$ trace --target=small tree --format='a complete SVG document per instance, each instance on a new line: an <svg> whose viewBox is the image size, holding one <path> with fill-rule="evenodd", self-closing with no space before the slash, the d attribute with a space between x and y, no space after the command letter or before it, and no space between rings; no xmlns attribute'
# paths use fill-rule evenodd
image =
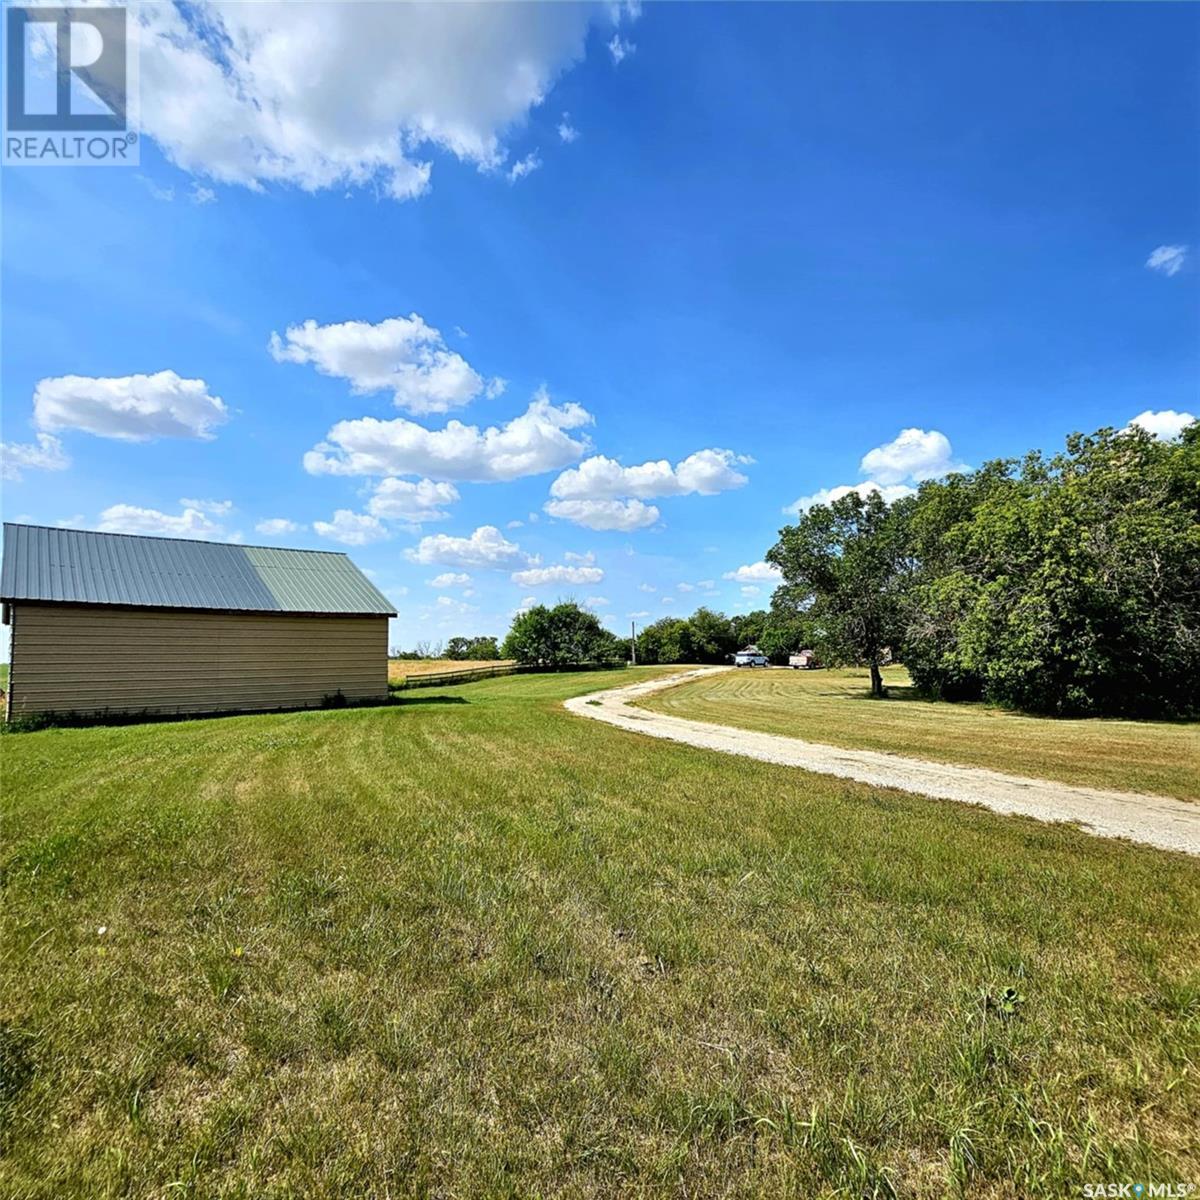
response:
<svg viewBox="0 0 1200 1200"><path fill-rule="evenodd" d="M446 647L446 658L459 661L468 660L478 661L485 660L494 660L500 657L496 639L492 637L471 637L458 636L450 638Z"/></svg>
<svg viewBox="0 0 1200 1200"><path fill-rule="evenodd" d="M489 636L482 636L471 639L467 654L468 659L474 661L491 661L498 660L501 656L496 638Z"/></svg>
<svg viewBox="0 0 1200 1200"><path fill-rule="evenodd" d="M675 617L664 617L644 628L638 636L638 660L644 664L693 661L691 631L688 621Z"/></svg>
<svg viewBox="0 0 1200 1200"><path fill-rule="evenodd" d="M767 560L779 568L783 576L783 595L795 608L806 603L811 617L822 626L825 641L833 654L851 661L865 662L870 667L872 696L885 695L880 667L886 647L899 645L905 630L903 591L908 572L903 502L890 509L876 491L864 498L853 492L829 505L815 505L800 517L796 524L782 529L778 543L767 553Z"/></svg>
<svg viewBox="0 0 1200 1200"><path fill-rule="evenodd" d="M552 667L598 663L614 663L622 661L622 647L616 636L603 628L595 614L572 602L565 602L550 608L538 605L516 616L502 648L503 657L516 659L520 664Z"/></svg>
<svg viewBox="0 0 1200 1200"><path fill-rule="evenodd" d="M727 617L702 606L687 620L692 660L704 663L723 663L736 648L731 622Z"/></svg>
<svg viewBox="0 0 1200 1200"><path fill-rule="evenodd" d="M471 639L461 636L454 636L447 641L445 654L448 659L460 661L468 658Z"/></svg>

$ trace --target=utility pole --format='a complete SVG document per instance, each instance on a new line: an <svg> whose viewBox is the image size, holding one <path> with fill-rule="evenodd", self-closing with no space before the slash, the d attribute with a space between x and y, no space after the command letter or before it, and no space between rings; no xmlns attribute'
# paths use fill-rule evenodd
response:
<svg viewBox="0 0 1200 1200"><path fill-rule="evenodd" d="M636 651L636 623L631 620L631 665L637 666Z"/></svg>

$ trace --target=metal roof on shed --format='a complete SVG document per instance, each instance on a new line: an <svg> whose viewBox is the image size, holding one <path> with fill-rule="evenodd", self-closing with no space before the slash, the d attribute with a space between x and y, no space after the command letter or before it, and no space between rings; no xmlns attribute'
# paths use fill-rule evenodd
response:
<svg viewBox="0 0 1200 1200"><path fill-rule="evenodd" d="M262 547L5 523L0 600L288 613L396 615L393 606L344 553Z"/></svg>

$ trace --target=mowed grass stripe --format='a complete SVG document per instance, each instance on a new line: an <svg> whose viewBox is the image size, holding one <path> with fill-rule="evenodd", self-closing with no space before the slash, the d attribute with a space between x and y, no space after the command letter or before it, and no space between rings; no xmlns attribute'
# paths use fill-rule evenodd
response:
<svg viewBox="0 0 1200 1200"><path fill-rule="evenodd" d="M676 716L804 739L846 748L875 750L1076 784L1200 801L1200 727L1199 723L1040 718L980 704L952 704L923 700L915 694L902 667L885 670L890 697L882 701L870 698L867 671L852 669L806 671L738 669L697 679L637 701L642 707Z"/></svg>
<svg viewBox="0 0 1200 1200"><path fill-rule="evenodd" d="M420 693L394 707L15 735L4 741L4 1142L0 1194L24 1197L203 1195L758 1195L1059 1196L1094 1178L1186 1178L1197 1160L1200 872L1189 860L1038 824L636 737L562 712L561 699L633 678L626 673L502 678ZM1006 1014L1004 988L1023 996Z"/></svg>

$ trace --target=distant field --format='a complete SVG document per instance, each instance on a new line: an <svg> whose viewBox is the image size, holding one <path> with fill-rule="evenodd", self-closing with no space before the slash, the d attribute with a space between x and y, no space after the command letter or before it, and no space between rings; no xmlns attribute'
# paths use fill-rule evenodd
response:
<svg viewBox="0 0 1200 1200"><path fill-rule="evenodd" d="M655 669L506 677L398 694L391 706L6 735L0 830L0 1196L14 1200L195 1197L625 1197L1008 1198L1080 1196L1084 1181L1194 1180L1200 1156L1200 862L1051 826L640 737L563 712L563 698L658 673Z"/></svg>
<svg viewBox="0 0 1200 1200"><path fill-rule="evenodd" d="M389 659L389 680L393 682L410 675L429 675L455 672L471 668L509 665L513 660L459 661L440 659L406 660Z"/></svg>
<svg viewBox="0 0 1200 1200"><path fill-rule="evenodd" d="M1103 720L1063 720L1031 717L983 705L931 702L916 697L902 668L887 669L888 700L871 699L866 670L772 671L745 668L686 683L639 702L653 711L846 747L879 750L1066 782L1200 800L1200 724Z"/></svg>

